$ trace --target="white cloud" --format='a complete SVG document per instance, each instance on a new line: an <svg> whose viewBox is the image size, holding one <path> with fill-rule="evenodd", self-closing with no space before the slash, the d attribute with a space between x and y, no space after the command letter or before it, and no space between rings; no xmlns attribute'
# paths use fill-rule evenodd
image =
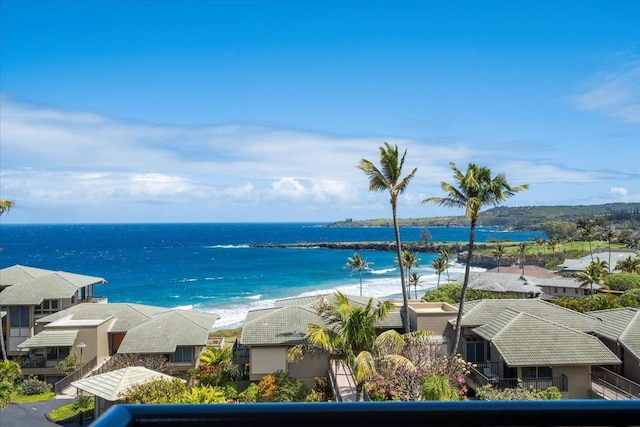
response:
<svg viewBox="0 0 640 427"><path fill-rule="evenodd" d="M624 187L611 187L610 191L610 195L614 198L614 201L625 202L625 203L640 202L640 194L629 194L628 189Z"/></svg>
<svg viewBox="0 0 640 427"><path fill-rule="evenodd" d="M640 124L640 61L636 60L625 64L618 70L597 75L587 84L588 88L583 93L572 98L574 104L578 109L597 111L622 122L633 124Z"/></svg>

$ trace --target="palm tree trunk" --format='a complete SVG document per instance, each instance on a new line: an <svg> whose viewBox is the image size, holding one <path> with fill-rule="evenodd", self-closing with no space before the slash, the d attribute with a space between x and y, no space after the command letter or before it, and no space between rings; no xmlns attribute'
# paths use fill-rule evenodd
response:
<svg viewBox="0 0 640 427"><path fill-rule="evenodd" d="M0 345L3 361L7 362L7 357L5 345L3 328L2 323L2 318L0 318Z"/></svg>
<svg viewBox="0 0 640 427"><path fill-rule="evenodd" d="M410 328L408 316L408 294L406 286L406 282L404 268L402 260L402 252L399 228L397 217L397 208L395 203L392 203L392 207L394 230L396 242L398 260L400 269L401 283L403 299L403 307L401 312L401 316L405 333L410 333Z"/></svg>
<svg viewBox="0 0 640 427"><path fill-rule="evenodd" d="M475 230L477 219L477 215L471 218L469 245L467 253L467 260L465 264L465 273L464 280L461 291L461 295L454 333L454 341L449 353L454 356L457 352L457 349L459 345L461 333L461 321L468 284L469 280L471 263L473 253L473 249L475 234Z"/></svg>

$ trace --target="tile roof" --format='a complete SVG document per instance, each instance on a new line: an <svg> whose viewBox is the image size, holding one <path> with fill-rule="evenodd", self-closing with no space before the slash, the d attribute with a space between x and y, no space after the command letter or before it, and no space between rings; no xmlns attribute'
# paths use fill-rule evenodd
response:
<svg viewBox="0 0 640 427"><path fill-rule="evenodd" d="M621 364L620 360L595 336L561 325L527 313L517 311L506 307L495 319L484 325L473 329L474 332L491 343L501 355L507 365L514 367L519 366L547 366L604 365Z"/></svg>
<svg viewBox="0 0 640 427"><path fill-rule="evenodd" d="M109 332L125 332L151 319L153 316L170 310L168 308L128 303L81 303L73 306L37 320L35 324L52 323L63 319L80 320L95 320L106 319L110 317L115 317L115 321L110 327Z"/></svg>
<svg viewBox="0 0 640 427"><path fill-rule="evenodd" d="M3 287L13 285L52 273L55 271L15 264L17 265L0 269L0 287Z"/></svg>
<svg viewBox="0 0 640 427"><path fill-rule="evenodd" d="M592 316L561 307L557 305L538 299L485 299L480 300L465 302L463 310L462 325L467 327L480 326L490 322L505 309L509 308L519 312L523 312L584 332L592 332L600 321ZM451 319L450 323L455 325L455 319Z"/></svg>
<svg viewBox="0 0 640 427"><path fill-rule="evenodd" d="M593 254L593 260L591 255L587 255L579 259L565 259L563 263L557 267L562 271L583 271L590 263L598 258L602 261L607 261L610 265L610 273L614 269L617 263L629 257L634 258L638 256L635 252L623 252L611 251L611 255L608 251L600 251L596 249ZM611 257L611 261L609 263L609 254Z"/></svg>
<svg viewBox="0 0 640 427"><path fill-rule="evenodd" d="M125 336L119 348L117 353L161 353L165 354L175 352L177 346L206 346L209 334L219 317L217 314L184 310L170 310L158 314L151 319L129 330Z"/></svg>
<svg viewBox="0 0 640 427"><path fill-rule="evenodd" d="M174 377L139 366L128 367L93 376L72 382L71 385L79 389L112 402L119 400L121 395L128 389L136 385L143 384L150 381L161 378L172 380Z"/></svg>
<svg viewBox="0 0 640 427"><path fill-rule="evenodd" d="M50 347L69 347L73 345L79 331L77 330L71 330L51 331L45 330L30 338L18 345L18 349L26 349Z"/></svg>
<svg viewBox="0 0 640 427"><path fill-rule="evenodd" d="M244 323L240 339L240 343L244 345L276 345L289 344L294 345L304 342L304 338L306 334L309 324L323 324L323 319L317 315L316 310L307 306L286 306L268 310L260 310L262 315L254 317Z"/></svg>
<svg viewBox="0 0 640 427"><path fill-rule="evenodd" d="M594 332L597 335L615 341L619 343L638 360L640 360L640 309L634 308L620 308L614 309L594 311L587 313L601 320L601 322Z"/></svg>
<svg viewBox="0 0 640 427"><path fill-rule="evenodd" d="M9 286L0 293L0 304L5 305L40 305L44 299L55 299L70 298L80 288L93 284L101 284L106 282L103 278L64 272L51 272L47 274L22 282Z"/></svg>

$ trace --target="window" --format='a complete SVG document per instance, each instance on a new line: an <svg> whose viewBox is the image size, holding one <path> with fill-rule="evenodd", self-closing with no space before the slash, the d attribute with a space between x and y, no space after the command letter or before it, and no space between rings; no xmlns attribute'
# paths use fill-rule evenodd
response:
<svg viewBox="0 0 640 427"><path fill-rule="evenodd" d="M541 366L543 367L522 367L522 378L526 380L527 379L545 379L552 378L552 371L551 367Z"/></svg>
<svg viewBox="0 0 640 427"><path fill-rule="evenodd" d="M10 327L16 328L23 327L29 327L30 325L29 306L14 306L10 308Z"/></svg>
<svg viewBox="0 0 640 427"><path fill-rule="evenodd" d="M576 287L575 292L575 294L579 294L579 291Z"/></svg>
<svg viewBox="0 0 640 427"><path fill-rule="evenodd" d="M189 363L193 360L192 353L192 347L184 347L178 346L173 354L170 354L168 358L169 362L180 363Z"/></svg>
<svg viewBox="0 0 640 427"><path fill-rule="evenodd" d="M558 288L556 287L552 288L554 289L554 293L558 293Z"/></svg>
<svg viewBox="0 0 640 427"><path fill-rule="evenodd" d="M466 346L466 360L470 362L485 362L485 345L483 341L481 341L479 337L473 336L465 336Z"/></svg>
<svg viewBox="0 0 640 427"><path fill-rule="evenodd" d="M58 311L58 300L44 300L41 304L35 307L35 313L38 314L49 313L53 313Z"/></svg>
<svg viewBox="0 0 640 427"><path fill-rule="evenodd" d="M46 348L46 359L49 360L62 360L69 356L70 351L69 347L50 347Z"/></svg>

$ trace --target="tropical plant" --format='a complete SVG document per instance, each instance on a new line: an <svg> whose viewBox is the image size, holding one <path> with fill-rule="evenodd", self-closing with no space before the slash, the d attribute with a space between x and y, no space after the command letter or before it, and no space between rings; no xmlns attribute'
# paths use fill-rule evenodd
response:
<svg viewBox="0 0 640 427"><path fill-rule="evenodd" d="M34 376L32 376L23 380L17 387L18 392L24 395L33 395L46 393L50 391L52 387L51 384L41 380Z"/></svg>
<svg viewBox="0 0 640 427"><path fill-rule="evenodd" d="M127 403L146 404L154 404L181 403L182 395L187 392L187 388L184 382L178 378L167 379L165 378L157 378L150 381L132 386L120 394L119 399Z"/></svg>
<svg viewBox="0 0 640 427"><path fill-rule="evenodd" d="M494 247L492 252L493 256L497 259L497 270L499 273L500 269L500 261L502 257L504 257L506 250L505 246L500 243L497 243Z"/></svg>
<svg viewBox="0 0 640 427"><path fill-rule="evenodd" d="M452 252L450 247L445 246L441 248L438 252L439 256L445 259L446 266L447 280L449 283L450 281L449 271L449 267L451 260L452 256Z"/></svg>
<svg viewBox="0 0 640 427"><path fill-rule="evenodd" d="M640 274L640 258L638 257L633 258L629 256L623 260L617 262L616 267L615 265L615 270L618 270L622 272L632 273L636 273Z"/></svg>
<svg viewBox="0 0 640 427"><path fill-rule="evenodd" d="M610 229L605 232L604 236L608 244L608 255L609 257L608 262L610 266L611 264L611 246L616 237L615 233Z"/></svg>
<svg viewBox="0 0 640 427"><path fill-rule="evenodd" d="M368 270L370 265L374 263L368 261L357 252L351 257L349 257L345 266L347 268L352 268L352 273L358 272L359 276L360 288L360 296L362 296L362 274L364 270Z"/></svg>
<svg viewBox="0 0 640 427"><path fill-rule="evenodd" d="M435 270L435 274L436 273L438 278L437 281L437 288L439 288L441 275L447 268L447 261L444 257L440 256L432 261L431 267Z"/></svg>
<svg viewBox="0 0 640 427"><path fill-rule="evenodd" d="M562 396L561 393L557 387L553 386L546 389L539 390L531 388L529 389L523 387L520 380L518 386L514 388L495 389L489 384L481 387L476 390L476 397L480 400L485 400L496 401L500 400L504 401L525 400L560 400Z"/></svg>
<svg viewBox="0 0 640 427"><path fill-rule="evenodd" d="M607 283L610 289L620 291L626 291L630 289L635 289L640 288L640 275L635 273L620 272L622 273L611 274L607 276Z"/></svg>
<svg viewBox="0 0 640 427"><path fill-rule="evenodd" d="M331 358L344 360L353 370L356 383L356 393L358 402L364 400L364 384L376 371L372 354L377 335L375 327L378 322L385 319L394 306L391 301L383 301L375 304L373 297L363 306L352 306L347 296L338 291L333 297L333 304L324 298L318 306L317 313L324 321L322 325L310 324L305 337L309 344L327 351ZM308 350L308 346L303 343L290 349L288 353L288 360L299 360Z"/></svg>
<svg viewBox="0 0 640 427"><path fill-rule="evenodd" d="M77 358L76 354L70 354L64 359L59 362L56 366L56 372L66 375L68 375L74 372L79 369L80 363Z"/></svg>
<svg viewBox="0 0 640 427"><path fill-rule="evenodd" d="M174 369L165 356L154 354L146 355L131 353L117 353L114 362L110 365L109 370L112 371L133 366L140 366L169 375L173 373Z"/></svg>
<svg viewBox="0 0 640 427"><path fill-rule="evenodd" d="M583 240L587 240L589 244L589 250L592 262L593 260L593 255L592 246L591 242L596 235L596 231L594 228L594 223L590 221L585 221L579 228L580 235Z"/></svg>
<svg viewBox="0 0 640 427"><path fill-rule="evenodd" d="M518 255L520 259L521 265L521 269L523 276L525 272L525 269L526 255L529 249L529 245L523 242L518 244L517 249Z"/></svg>
<svg viewBox="0 0 640 427"><path fill-rule="evenodd" d="M581 285L579 286L585 288L589 286L590 294L593 294L593 285L597 284L607 288L608 263L605 261L600 261L598 257L597 260L592 262L582 271L576 273L576 280Z"/></svg>
<svg viewBox="0 0 640 427"><path fill-rule="evenodd" d="M417 287L419 283L421 276L416 272L411 272L409 276L409 280L410 286L414 286L414 291L415 299L418 299L417 292Z"/></svg>
<svg viewBox="0 0 640 427"><path fill-rule="evenodd" d="M233 346L226 345L220 348L208 347L199 357L200 364L195 377L200 385L205 386L218 386L223 385L238 378L239 376L239 370L233 359Z"/></svg>
<svg viewBox="0 0 640 427"><path fill-rule="evenodd" d="M514 187L509 184L502 173L492 178L490 169L486 167L480 167L473 163L469 164L466 172L462 172L452 161L450 165L454 172L455 185L445 182L441 182L441 188L447 193L447 197L431 197L424 199L423 203L432 202L446 207L461 208L465 209L465 217L470 220L470 230L464 279L459 307L454 332L454 340L450 351L454 354L457 352L461 333L461 321L466 293L468 285L475 237L475 231L479 214L482 207L491 205L496 206L516 193L528 188L526 184Z"/></svg>
<svg viewBox="0 0 640 427"><path fill-rule="evenodd" d="M460 396L456 387L452 386L447 376L430 373L424 377L422 385L422 398L426 400L447 401L460 400Z"/></svg>
<svg viewBox="0 0 640 427"><path fill-rule="evenodd" d="M380 147L380 168L376 167L371 161L364 159L356 166L365 173L369 179L369 191L388 191L390 196L389 200L392 208L392 215L396 245L397 255L400 265L400 275L403 300L403 305L401 314L403 325L405 332L409 332L410 328L408 315L409 311L408 296L408 291L406 284L405 272L402 263L402 249L398 222L397 211L398 197L405 191L409 183L416 173L418 168L414 168L407 176L402 177L402 170L404 166L407 150L400 158L397 145L392 147L389 143L385 142L384 146Z"/></svg>
<svg viewBox="0 0 640 427"><path fill-rule="evenodd" d="M10 402L11 394L15 389L17 380L21 377L21 369L19 364L13 361L4 360L6 361L0 361L0 411Z"/></svg>

